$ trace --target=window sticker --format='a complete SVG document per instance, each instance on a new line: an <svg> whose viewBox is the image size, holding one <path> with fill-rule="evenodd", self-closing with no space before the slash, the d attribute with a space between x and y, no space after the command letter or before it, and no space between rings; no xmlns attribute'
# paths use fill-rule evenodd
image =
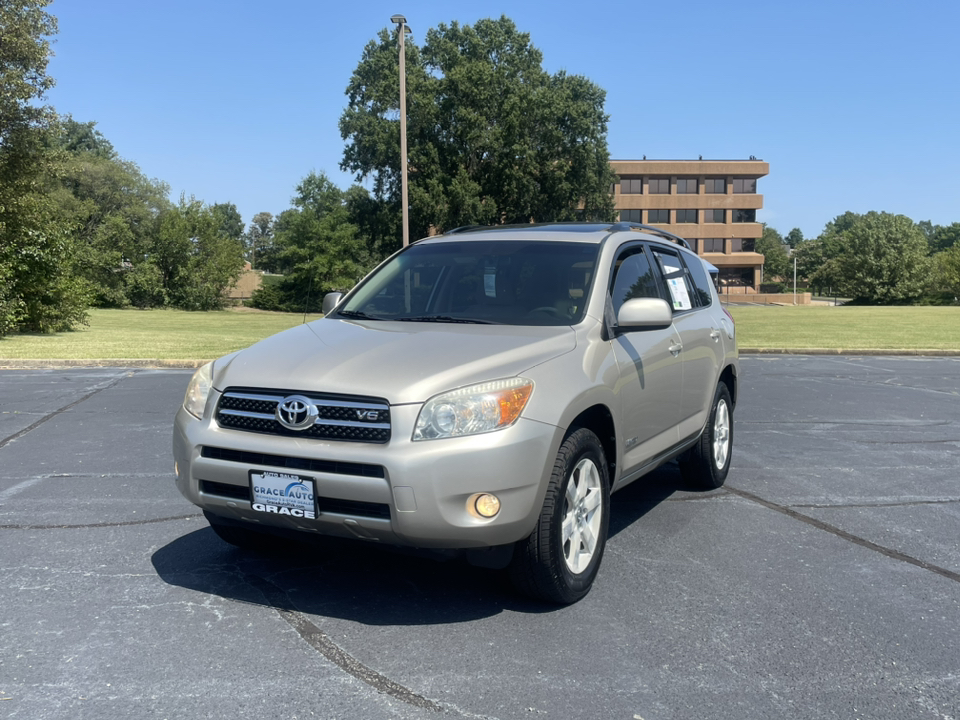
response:
<svg viewBox="0 0 960 720"><path fill-rule="evenodd" d="M667 279L668 285L673 302L673 310L687 310L692 308L692 304L690 298L683 276Z"/></svg>
<svg viewBox="0 0 960 720"><path fill-rule="evenodd" d="M492 298L496 298L496 268L492 267L485 267L483 279L484 281L484 291L486 296Z"/></svg>

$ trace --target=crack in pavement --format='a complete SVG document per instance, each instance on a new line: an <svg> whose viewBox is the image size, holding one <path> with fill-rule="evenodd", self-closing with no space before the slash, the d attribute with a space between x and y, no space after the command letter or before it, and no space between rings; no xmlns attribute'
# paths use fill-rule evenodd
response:
<svg viewBox="0 0 960 720"><path fill-rule="evenodd" d="M951 499L921 500L909 501L899 501L863 503L803 504L794 504L790 506L794 508L817 509L879 508L896 507L908 507L926 505L935 505L960 503L960 498L953 498Z"/></svg>
<svg viewBox="0 0 960 720"><path fill-rule="evenodd" d="M40 525L0 525L0 530L51 530L124 527L160 523L201 517L202 513L189 514L142 520L83 524L62 524Z"/></svg>
<svg viewBox="0 0 960 720"><path fill-rule="evenodd" d="M834 535L866 549L876 552L892 559L907 563L939 575L960 584L960 574L943 567L924 561L901 552L875 543L847 532L837 527L803 514L787 506L767 500L749 492L728 486L723 486L726 490L747 500Z"/></svg>
<svg viewBox="0 0 960 720"><path fill-rule="evenodd" d="M345 651L332 641L329 636L320 629L303 614L298 611L284 608L294 606L287 593L267 579L241 571L243 579L258 590L263 596L268 606L275 610L282 619L293 628L304 641L341 669L378 691L403 702L420 708L439 712L443 710L442 706L418 694L368 667Z"/></svg>
<svg viewBox="0 0 960 720"><path fill-rule="evenodd" d="M123 374L108 381L103 382L93 387L93 389L74 401L64 406L45 415L35 422L10 436L0 441L0 449L22 437L51 419L73 408L102 391L111 388L126 378L133 377L138 371L125 371Z"/></svg>

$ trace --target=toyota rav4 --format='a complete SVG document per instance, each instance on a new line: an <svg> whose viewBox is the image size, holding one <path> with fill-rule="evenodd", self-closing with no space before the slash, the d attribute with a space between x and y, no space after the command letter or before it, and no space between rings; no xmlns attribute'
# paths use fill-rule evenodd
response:
<svg viewBox="0 0 960 720"><path fill-rule="evenodd" d="M415 243L390 257L345 295L324 297L324 316L203 366L192 378L175 422L173 445L179 491L201 508L219 538L243 548L257 548L271 535L296 532L413 547L463 551L474 565L507 568L520 591L559 604L575 602L588 592L598 572L607 538L612 493L674 459L686 481L709 489L723 485L730 465L739 368L733 320L721 305L710 274L717 270L691 251L686 241L652 227L618 223L534 225L460 229Z"/></svg>

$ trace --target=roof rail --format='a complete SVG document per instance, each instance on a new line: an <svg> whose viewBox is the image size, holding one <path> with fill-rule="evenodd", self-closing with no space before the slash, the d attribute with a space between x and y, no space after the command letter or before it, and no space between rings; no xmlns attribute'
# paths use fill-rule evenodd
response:
<svg viewBox="0 0 960 720"><path fill-rule="evenodd" d="M471 225L461 226L447 231L443 233L444 235L455 234L479 230L482 229L488 229L492 226L486 225L482 225L477 224Z"/></svg>
<svg viewBox="0 0 960 720"><path fill-rule="evenodd" d="M634 230L638 230L658 236L692 251L691 245L683 238L654 226L639 223L624 221L613 224L610 228L610 232L622 232Z"/></svg>

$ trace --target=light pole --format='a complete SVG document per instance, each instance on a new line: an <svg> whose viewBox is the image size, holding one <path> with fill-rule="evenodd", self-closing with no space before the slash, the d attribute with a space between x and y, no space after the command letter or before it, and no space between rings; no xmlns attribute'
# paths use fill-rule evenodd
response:
<svg viewBox="0 0 960 720"><path fill-rule="evenodd" d="M406 24L406 18L402 15L396 14L391 17L392 22L398 25L399 45L399 76L400 98L400 137L402 204L402 229L403 247L407 247L409 243L408 200L407 140L407 134L405 64L405 34L412 31Z"/></svg>

